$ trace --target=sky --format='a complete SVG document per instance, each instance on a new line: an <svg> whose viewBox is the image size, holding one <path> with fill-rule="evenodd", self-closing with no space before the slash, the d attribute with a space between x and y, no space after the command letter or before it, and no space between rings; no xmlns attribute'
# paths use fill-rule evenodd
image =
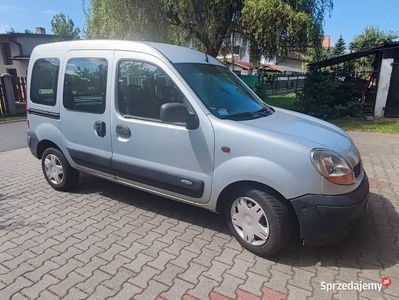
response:
<svg viewBox="0 0 399 300"><path fill-rule="evenodd" d="M341 34L348 46L356 35L361 33L366 27L371 25L376 26L385 31L392 30L399 33L399 0L333 0L334 4L334 8L330 17L326 14L325 21L324 31L326 35L330 35L332 43L335 44ZM85 22L82 0L0 0L0 34L13 27L17 32L23 32L28 29L34 32L36 27L44 27L47 33L51 33L51 27L50 22L54 14L63 13L71 18L78 27L82 30ZM85 0L86 7L90 0Z"/></svg>

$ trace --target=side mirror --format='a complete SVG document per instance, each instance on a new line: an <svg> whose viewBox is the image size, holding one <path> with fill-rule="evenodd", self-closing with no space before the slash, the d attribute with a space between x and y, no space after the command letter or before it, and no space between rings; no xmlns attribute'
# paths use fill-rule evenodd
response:
<svg viewBox="0 0 399 300"><path fill-rule="evenodd" d="M199 120L195 114L191 114L183 104L179 103L166 103L161 106L160 111L160 117L163 122L170 123L184 123L187 129L192 130L198 128L199 124Z"/></svg>

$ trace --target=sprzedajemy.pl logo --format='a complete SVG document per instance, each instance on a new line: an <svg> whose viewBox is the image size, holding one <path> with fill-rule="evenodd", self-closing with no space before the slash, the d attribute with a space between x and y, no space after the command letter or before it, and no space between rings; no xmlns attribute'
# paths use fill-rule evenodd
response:
<svg viewBox="0 0 399 300"><path fill-rule="evenodd" d="M382 278L381 283L377 283L363 282L362 281L356 282L352 281L348 283L333 283L321 282L321 290L329 292L330 291L358 291L360 292L370 290L381 291L382 287L383 286L387 287L391 284L391 280L389 277L386 277Z"/></svg>

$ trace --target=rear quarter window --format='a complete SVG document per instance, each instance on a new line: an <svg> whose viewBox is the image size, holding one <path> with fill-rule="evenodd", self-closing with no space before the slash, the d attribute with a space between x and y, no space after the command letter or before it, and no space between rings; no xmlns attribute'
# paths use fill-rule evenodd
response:
<svg viewBox="0 0 399 300"><path fill-rule="evenodd" d="M36 60L34 64L32 72L30 87L30 98L33 103L51 106L55 106L56 102L57 88L60 60L57 58L44 58Z"/></svg>

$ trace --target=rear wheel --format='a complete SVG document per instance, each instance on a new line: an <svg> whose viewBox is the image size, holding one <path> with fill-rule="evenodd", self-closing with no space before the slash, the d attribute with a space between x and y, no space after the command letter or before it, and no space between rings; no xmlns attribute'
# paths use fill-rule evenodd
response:
<svg viewBox="0 0 399 300"><path fill-rule="evenodd" d="M75 169L70 166L62 152L57 149L53 148L49 148L44 151L42 158L42 167L43 173L48 183L55 189L61 191L67 191L75 185L78 180L79 176L79 172Z"/></svg>
<svg viewBox="0 0 399 300"><path fill-rule="evenodd" d="M249 188L241 188L235 190L230 196L225 209L225 216L231 232L242 246L248 250L260 256L269 256L277 252L288 244L292 234L292 219L290 211L286 204L281 200L261 190Z"/></svg>

